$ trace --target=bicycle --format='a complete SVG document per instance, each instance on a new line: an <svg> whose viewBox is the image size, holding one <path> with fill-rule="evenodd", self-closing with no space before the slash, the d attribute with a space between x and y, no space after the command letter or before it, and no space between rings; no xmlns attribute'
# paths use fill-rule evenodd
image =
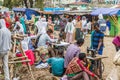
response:
<svg viewBox="0 0 120 80"><path fill-rule="evenodd" d="M102 79L102 75L104 71L104 63L102 61L103 58L108 58L106 57L98 55L97 57L98 51L94 49L87 48L87 51L88 55L90 50L91 52L91 54L86 58L89 59L91 63L90 67L92 72L93 72L98 75L99 78Z"/></svg>

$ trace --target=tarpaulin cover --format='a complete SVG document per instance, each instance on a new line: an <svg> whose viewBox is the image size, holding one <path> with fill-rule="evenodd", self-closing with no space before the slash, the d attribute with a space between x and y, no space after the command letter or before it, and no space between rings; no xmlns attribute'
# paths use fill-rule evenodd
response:
<svg viewBox="0 0 120 80"><path fill-rule="evenodd" d="M25 12L26 8L12 8L13 11L18 12Z"/></svg>
<svg viewBox="0 0 120 80"><path fill-rule="evenodd" d="M63 8L44 8L44 11L51 12L57 11L61 11L62 9L62 11L66 9Z"/></svg>
<svg viewBox="0 0 120 80"><path fill-rule="evenodd" d="M53 12L53 14L63 14L65 12L60 11L57 11Z"/></svg>
<svg viewBox="0 0 120 80"><path fill-rule="evenodd" d="M120 15L120 9L116 8L99 8L97 9L92 11L91 14L92 15L96 16L97 15L101 14L106 15Z"/></svg>
<svg viewBox="0 0 120 80"><path fill-rule="evenodd" d="M26 9L25 13L27 17L28 21L29 20L31 19L31 15L34 14L35 16L39 16L40 14L40 13L34 10L30 9Z"/></svg>

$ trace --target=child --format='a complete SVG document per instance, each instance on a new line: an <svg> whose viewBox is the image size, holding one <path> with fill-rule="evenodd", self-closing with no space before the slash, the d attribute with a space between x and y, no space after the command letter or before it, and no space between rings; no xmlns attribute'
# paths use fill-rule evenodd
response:
<svg viewBox="0 0 120 80"><path fill-rule="evenodd" d="M64 59L62 55L63 54L63 50L61 49L59 49L58 52L58 57L53 57L48 59L47 61L50 66L51 64L51 67L53 75L58 76L62 76L64 72Z"/></svg>
<svg viewBox="0 0 120 80"><path fill-rule="evenodd" d="M86 54L84 53L80 53L79 56L79 58L76 57L74 58L73 59L69 64L66 70L65 74L67 75L68 79L73 80L77 80L81 79L81 77L85 80L89 80L89 78L88 74L91 76L96 78L96 80L99 80L97 76L93 73L91 72L85 67L86 63L85 60L86 62Z"/></svg>

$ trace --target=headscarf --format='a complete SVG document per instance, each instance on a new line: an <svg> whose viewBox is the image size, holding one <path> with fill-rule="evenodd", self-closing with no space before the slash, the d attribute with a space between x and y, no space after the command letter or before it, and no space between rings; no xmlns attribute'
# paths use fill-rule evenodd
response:
<svg viewBox="0 0 120 80"><path fill-rule="evenodd" d="M14 29L15 31L18 25L20 28L19 32L23 34L24 34L24 29L22 24L18 21L17 21L15 26Z"/></svg>
<svg viewBox="0 0 120 80"><path fill-rule="evenodd" d="M87 23L86 17L84 15L82 18L82 28L84 29L86 27Z"/></svg>
<svg viewBox="0 0 120 80"><path fill-rule="evenodd" d="M101 14L99 14L98 18L101 19L103 19L103 15Z"/></svg>

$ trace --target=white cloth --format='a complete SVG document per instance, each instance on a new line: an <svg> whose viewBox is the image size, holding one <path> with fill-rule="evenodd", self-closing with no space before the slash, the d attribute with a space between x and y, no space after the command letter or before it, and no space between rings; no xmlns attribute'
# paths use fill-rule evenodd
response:
<svg viewBox="0 0 120 80"><path fill-rule="evenodd" d="M13 30L17 33L20 34L24 34L24 29L22 24L18 21L17 21L15 26ZM18 25L20 28L19 32L17 29L16 31L16 29Z"/></svg>
<svg viewBox="0 0 120 80"><path fill-rule="evenodd" d="M60 23L60 21L59 20L55 20L54 23L55 25L59 25Z"/></svg>
<svg viewBox="0 0 120 80"><path fill-rule="evenodd" d="M0 52L6 52L10 50L11 46L11 33L6 27L5 20L4 19L0 19L0 28L1 26L0 33Z"/></svg>
<svg viewBox="0 0 120 80"><path fill-rule="evenodd" d="M34 24L36 25L38 30L38 34L37 35L46 33L47 25L49 23L45 22L44 22L41 20L38 21Z"/></svg>
<svg viewBox="0 0 120 80"><path fill-rule="evenodd" d="M75 27L76 24L76 20L75 19L72 21Z"/></svg>
<svg viewBox="0 0 120 80"><path fill-rule="evenodd" d="M87 29L87 21L86 20L82 20L82 29Z"/></svg>
<svg viewBox="0 0 120 80"><path fill-rule="evenodd" d="M49 42L55 42L56 40L55 39L51 39L47 33L43 34L40 36L37 46L39 46L37 47L44 46L46 49L47 47L46 43Z"/></svg>
<svg viewBox="0 0 120 80"><path fill-rule="evenodd" d="M42 63L38 65L37 64L36 68L42 68L40 69L44 68L48 68L49 64L48 66L48 63Z"/></svg>
<svg viewBox="0 0 120 80"><path fill-rule="evenodd" d="M38 34L42 34L42 30L41 32L42 28L42 21L40 20L36 22L35 25L36 25L38 30Z"/></svg>
<svg viewBox="0 0 120 80"><path fill-rule="evenodd" d="M26 51L29 49L28 46L30 39L30 37L26 37L26 39L25 37L23 41L21 41L21 42L23 50Z"/></svg>
<svg viewBox="0 0 120 80"><path fill-rule="evenodd" d="M87 25L87 29L90 30L91 30L91 22L88 22Z"/></svg>
<svg viewBox="0 0 120 80"><path fill-rule="evenodd" d="M65 32L68 33L66 32L70 33L73 33L75 28L74 29L74 25L73 22L68 22L65 28Z"/></svg>

